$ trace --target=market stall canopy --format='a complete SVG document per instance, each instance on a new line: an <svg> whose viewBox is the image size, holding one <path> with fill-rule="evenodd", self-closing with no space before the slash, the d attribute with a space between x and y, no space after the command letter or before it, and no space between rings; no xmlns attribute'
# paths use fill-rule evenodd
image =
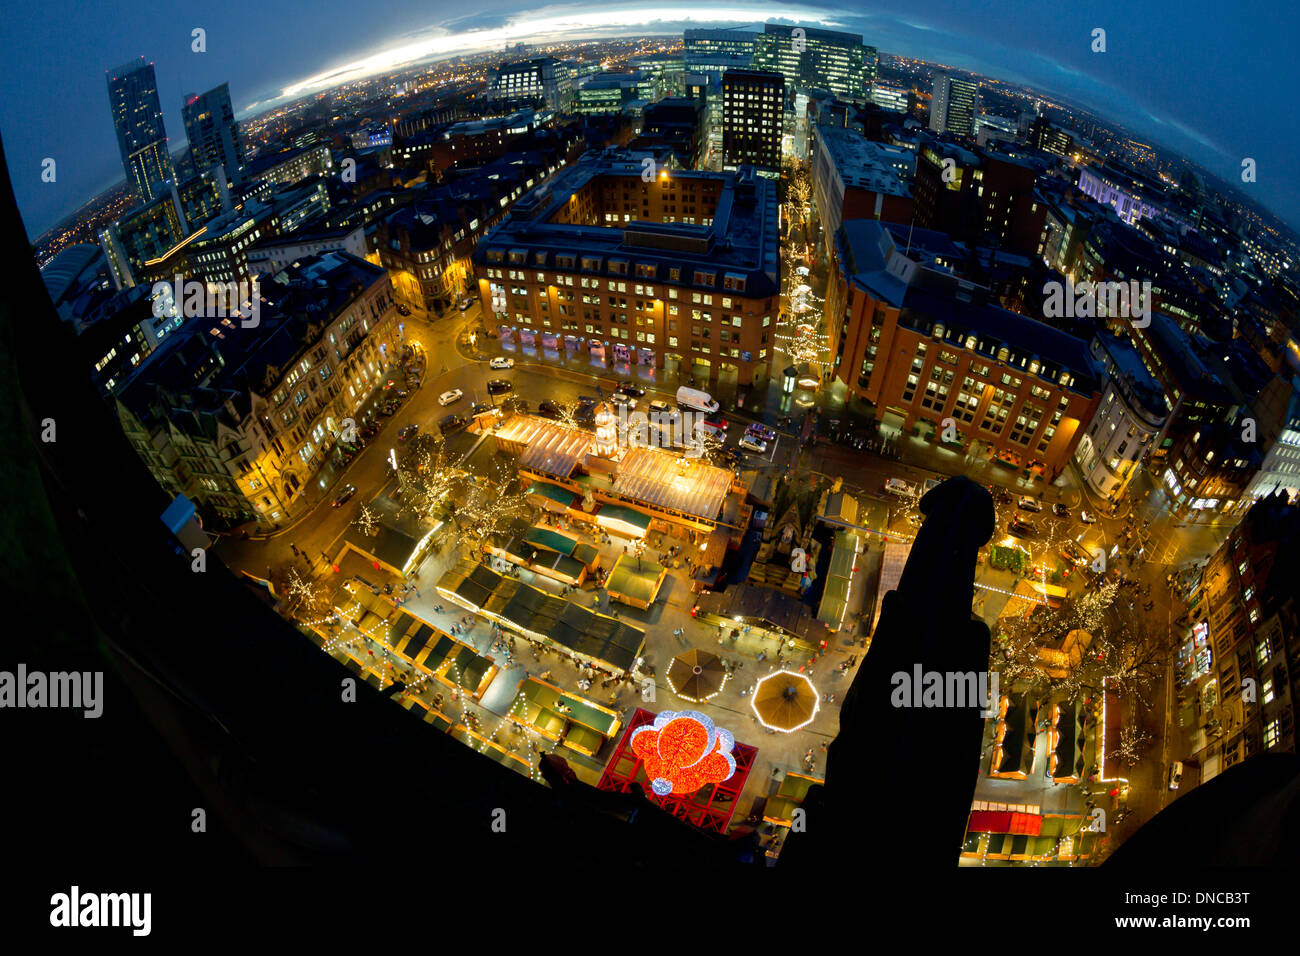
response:
<svg viewBox="0 0 1300 956"><path fill-rule="evenodd" d="M534 481L524 493L529 498L536 496L543 499L543 505L550 510L563 512L571 507L575 507L578 499L572 491L551 483L543 481Z"/></svg>
<svg viewBox="0 0 1300 956"><path fill-rule="evenodd" d="M793 671L779 670L759 680L751 699L751 706L762 723L771 729L788 732L800 729L812 721L819 708L819 697L816 689L805 675Z"/></svg>
<svg viewBox="0 0 1300 956"><path fill-rule="evenodd" d="M567 479L591 449L593 437L590 433L543 419L524 415L514 415L496 433L497 443L524 447L519 459L519 467Z"/></svg>
<svg viewBox="0 0 1300 956"><path fill-rule="evenodd" d="M719 514L734 481L730 471L712 466L699 459L683 459L671 453L649 447L638 447L629 450L620 465L613 490L623 497L640 501L668 510L713 521Z"/></svg>
<svg viewBox="0 0 1300 956"><path fill-rule="evenodd" d="M677 656L670 663L667 675L670 686L678 696L696 703L701 703L717 694L725 683L727 675L721 659L716 655L703 650L693 649Z"/></svg>
<svg viewBox="0 0 1300 956"><path fill-rule="evenodd" d="M598 524L625 534L629 534L636 537L644 536L648 529L651 521L650 516L628 507L606 503L601 503L595 517Z"/></svg>
<svg viewBox="0 0 1300 956"><path fill-rule="evenodd" d="M607 665L618 671L627 671L644 648L645 634L640 629L587 607L568 601L518 580L498 573L471 558L463 558L440 578L437 586L440 593L474 610L484 613L532 639L558 644L595 662Z"/></svg>

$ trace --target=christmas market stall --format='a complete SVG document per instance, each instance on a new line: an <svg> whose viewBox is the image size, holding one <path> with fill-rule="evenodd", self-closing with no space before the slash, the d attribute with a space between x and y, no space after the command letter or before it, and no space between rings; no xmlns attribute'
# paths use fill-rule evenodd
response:
<svg viewBox="0 0 1300 956"><path fill-rule="evenodd" d="M605 587L611 599L644 610L648 609L655 601L667 575L667 570L657 563L641 555L625 554L619 557L606 582Z"/></svg>
<svg viewBox="0 0 1300 956"><path fill-rule="evenodd" d="M542 736L587 756L594 757L607 740L617 734L621 724L618 714L608 708L601 706L538 678L530 677L521 682L518 692L508 714L510 718L531 728Z"/></svg>

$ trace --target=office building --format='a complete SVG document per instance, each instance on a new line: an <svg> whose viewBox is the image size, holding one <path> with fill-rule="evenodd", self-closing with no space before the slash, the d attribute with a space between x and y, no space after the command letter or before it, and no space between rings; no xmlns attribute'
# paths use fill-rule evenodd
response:
<svg viewBox="0 0 1300 956"><path fill-rule="evenodd" d="M489 102L506 107L528 104L539 104L561 113L568 113L571 109L576 66L549 56L529 59L504 63L489 69L487 75L487 98Z"/></svg>
<svg viewBox="0 0 1300 956"><path fill-rule="evenodd" d="M325 464L342 460L336 449L346 419L358 419L365 402L385 383L402 341L390 282L383 269L340 252L298 262L263 288L259 322L246 327L236 317L192 324L165 340L117 393L115 406L126 437L162 487L171 494L184 494L197 504L209 528L227 527L254 519L265 529L283 522Z"/></svg>
<svg viewBox="0 0 1300 956"><path fill-rule="evenodd" d="M651 75L639 72L623 73L606 72L590 76L574 93L573 112L582 115L618 113L635 101L648 101L654 97L656 83Z"/></svg>
<svg viewBox="0 0 1300 956"><path fill-rule="evenodd" d="M176 178L172 159L169 152L153 64L141 57L107 72L107 86L119 150L127 182L142 203L148 203L167 190L158 184L174 182Z"/></svg>
<svg viewBox="0 0 1300 956"><path fill-rule="evenodd" d="M1174 663L1178 687L1190 689L1196 706L1188 707L1198 720L1190 749L1202 783L1255 753L1296 752L1295 701L1300 689L1300 630L1297 626L1296 581L1300 574L1300 552L1293 545L1300 537L1300 509L1279 495L1258 500L1203 568L1199 586L1189 599L1188 623Z"/></svg>
<svg viewBox="0 0 1300 956"><path fill-rule="evenodd" d="M243 183L246 158L238 123L234 117L228 85L224 83L202 94L192 94L188 96L182 109L182 115L191 151L191 159L196 173L203 173L219 165L223 167L230 182L237 184Z"/></svg>
<svg viewBox="0 0 1300 956"><path fill-rule="evenodd" d="M724 169L730 170L748 164L767 174L777 174L781 167L785 82L781 73L757 70L728 70L723 77L722 156Z"/></svg>
<svg viewBox="0 0 1300 956"><path fill-rule="evenodd" d="M862 35L818 29L767 23L763 33L758 35L753 66L757 69L780 72L791 89L825 90L857 100L864 100L869 96L876 77L878 57L875 47L864 46Z"/></svg>
<svg viewBox="0 0 1300 956"><path fill-rule="evenodd" d="M156 198L133 209L100 232L100 241L117 289L127 288L146 278L144 273L148 265L164 257L190 234L177 189L168 182L164 189L158 186Z"/></svg>
<svg viewBox="0 0 1300 956"><path fill-rule="evenodd" d="M960 136L971 137L975 136L975 118L977 110L978 87L975 82L950 76L946 74L939 74L934 78L931 105L929 128L938 134L949 133Z"/></svg>
<svg viewBox="0 0 1300 956"><path fill-rule="evenodd" d="M947 235L902 224L861 219L844 221L837 233L825 308L835 359L835 375L855 396L875 406L881 427L888 434L921 437L974 460L994 462L1027 481L1047 483L1059 477L1075 448L1083 422L1091 421L1101 396L1098 372L1085 341L992 303L987 289L958 278L953 271L963 254Z"/></svg>
<svg viewBox="0 0 1300 956"><path fill-rule="evenodd" d="M494 315L503 341L587 356L595 365L640 364L720 391L766 379L779 307L778 215L776 185L747 167L733 173L666 171L647 183L637 158L608 151L589 154L515 204L509 216L480 242L472 257L484 314Z"/></svg>
<svg viewBox="0 0 1300 956"><path fill-rule="evenodd" d="M1075 459L1086 483L1093 492L1114 504L1120 500L1163 426L1167 412L1161 387L1147 371L1131 341L1099 332L1091 344L1093 358L1104 372L1106 384L1100 404L1087 426L1075 452Z"/></svg>
<svg viewBox="0 0 1300 956"><path fill-rule="evenodd" d="M813 191L828 247L842 222L849 219L871 218L894 222L910 222L913 217L912 193L909 183L916 156L907 149L869 141L855 130L826 125L810 127Z"/></svg>

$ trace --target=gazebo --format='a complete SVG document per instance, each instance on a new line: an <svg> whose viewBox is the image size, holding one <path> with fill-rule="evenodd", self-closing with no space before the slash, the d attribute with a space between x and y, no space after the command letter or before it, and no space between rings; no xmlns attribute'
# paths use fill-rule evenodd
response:
<svg viewBox="0 0 1300 956"><path fill-rule="evenodd" d="M696 703L701 703L717 695L725 684L728 675L719 656L693 648L677 656L670 663L667 674L668 683L673 692L684 699Z"/></svg>
<svg viewBox="0 0 1300 956"><path fill-rule="evenodd" d="M751 698L751 705L760 722L769 729L788 733L798 730L811 723L819 709L819 696L817 690L805 674L785 670L778 670L760 679Z"/></svg>

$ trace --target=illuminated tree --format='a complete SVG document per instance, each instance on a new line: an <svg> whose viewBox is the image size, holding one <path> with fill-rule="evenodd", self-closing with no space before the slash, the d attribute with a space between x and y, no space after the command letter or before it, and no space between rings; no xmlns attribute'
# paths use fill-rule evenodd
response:
<svg viewBox="0 0 1300 956"><path fill-rule="evenodd" d="M327 615L329 604L325 589L321 584L298 568L291 566L284 575L280 584L283 596L284 610L289 616L301 621L313 621Z"/></svg>
<svg viewBox="0 0 1300 956"><path fill-rule="evenodd" d="M441 438L429 435L419 435L414 438L399 461L396 475L398 487L396 495L404 511L427 523L441 520L447 512L449 500L465 486L472 484L473 476L469 471L448 456L445 443Z"/></svg>

